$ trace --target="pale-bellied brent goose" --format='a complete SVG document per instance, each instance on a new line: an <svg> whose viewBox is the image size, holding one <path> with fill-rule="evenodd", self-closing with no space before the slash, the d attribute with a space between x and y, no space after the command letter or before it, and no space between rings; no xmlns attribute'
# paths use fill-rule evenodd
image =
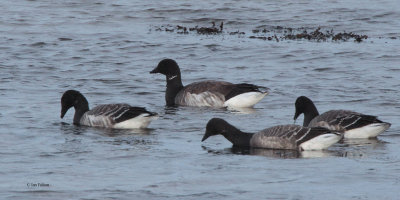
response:
<svg viewBox="0 0 400 200"><path fill-rule="evenodd" d="M300 114L304 113L304 119L303 126L314 127L318 126L327 128L331 130L339 131L344 133L344 138L371 138L376 137L387 129L392 125L389 123L378 120L376 116L368 115L363 114L347 110L331 110L324 113L320 115L317 109L312 100L304 96L297 97L295 104L295 111L294 120L296 120Z"/></svg>
<svg viewBox="0 0 400 200"><path fill-rule="evenodd" d="M205 133L202 142L211 136L221 134L235 146L240 146L261 148L276 149L306 150L318 150L325 149L336 143L342 138L341 134L322 127L306 127L295 125L280 125L265 129L257 133L249 133L243 132L233 126L224 120L219 118L212 118L207 124Z"/></svg>
<svg viewBox="0 0 400 200"><path fill-rule="evenodd" d="M160 73L166 75L167 87L165 97L167 106L179 105L192 106L228 107L239 108L248 107L252 107L268 94L268 88L245 83L239 84L234 84L222 81L207 81L195 82L184 87L182 83L180 69L177 63L171 59L165 59L160 61L157 67L149 73Z"/></svg>
<svg viewBox="0 0 400 200"><path fill-rule="evenodd" d="M75 107L75 112L73 122L76 125L83 125L97 127L101 127L121 129L125 129L146 128L153 119L159 118L157 113L147 111L144 107L133 107L127 104L106 104L97 106L90 110L87 99L78 91L74 90L67 90L63 95L61 99L61 118L63 118L66 113L71 107Z"/></svg>

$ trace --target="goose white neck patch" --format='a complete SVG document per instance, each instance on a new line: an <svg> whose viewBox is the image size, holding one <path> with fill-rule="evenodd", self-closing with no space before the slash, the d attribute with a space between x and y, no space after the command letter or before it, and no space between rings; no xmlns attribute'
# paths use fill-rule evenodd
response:
<svg viewBox="0 0 400 200"><path fill-rule="evenodd" d="M168 77L168 80L172 80L176 78L178 76L176 75Z"/></svg>

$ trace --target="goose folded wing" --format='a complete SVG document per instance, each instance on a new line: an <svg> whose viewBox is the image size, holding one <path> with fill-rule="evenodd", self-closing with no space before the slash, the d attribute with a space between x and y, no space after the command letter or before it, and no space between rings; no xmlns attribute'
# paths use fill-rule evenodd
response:
<svg viewBox="0 0 400 200"><path fill-rule="evenodd" d="M296 125L278 125L280 126L276 126L262 130L259 135L265 137L276 137L290 139L296 140L300 139L304 137L309 133L310 129L311 128L308 128Z"/></svg>
<svg viewBox="0 0 400 200"><path fill-rule="evenodd" d="M312 127L314 128L300 126L296 125L278 125L280 126L275 126L264 130L260 132L264 137L273 137L286 138L290 140L295 140L297 144L299 144L303 142L325 133L330 132L328 129L321 127Z"/></svg>
<svg viewBox="0 0 400 200"><path fill-rule="evenodd" d="M153 115L153 113L147 111L145 108L141 107L133 107L127 104L106 104L104 105L100 105L87 112L87 115L102 116L107 118L113 122L114 123L118 123L138 116L142 114L146 114Z"/></svg>
<svg viewBox="0 0 400 200"><path fill-rule="evenodd" d="M298 145L323 133L327 133L327 129L319 127L313 128L309 128L296 125L280 125L269 128L265 129L254 135L251 141L252 146L259 147L273 148L286 149L296 149Z"/></svg>
<svg viewBox="0 0 400 200"><path fill-rule="evenodd" d="M188 85L183 89L185 93L198 94L206 92L215 93L219 93L225 96L226 95L231 91L234 86L234 84L228 82L220 81L204 81L200 82L195 82Z"/></svg>
<svg viewBox="0 0 400 200"><path fill-rule="evenodd" d="M225 95L230 91L233 84L227 82L215 81L205 81L203 82L196 82L188 85L181 90L177 95L175 99L176 103L180 105L199 106L211 106L222 107L225 100Z"/></svg>
<svg viewBox="0 0 400 200"><path fill-rule="evenodd" d="M233 84L228 82L222 81L204 81L202 82L196 82L188 85L182 90L186 93L197 94L208 92L209 93L220 94L224 96L226 101L227 100L237 95L248 92L261 92L263 93L268 92L269 88L245 83L237 84Z"/></svg>
<svg viewBox="0 0 400 200"><path fill-rule="evenodd" d="M333 120L329 122L329 123L333 125L337 125L341 127L346 130L354 129L357 128L361 127L374 123L382 123L382 121L378 120L376 116L360 114L361 113L352 113L354 114L342 115L344 116L339 116Z"/></svg>

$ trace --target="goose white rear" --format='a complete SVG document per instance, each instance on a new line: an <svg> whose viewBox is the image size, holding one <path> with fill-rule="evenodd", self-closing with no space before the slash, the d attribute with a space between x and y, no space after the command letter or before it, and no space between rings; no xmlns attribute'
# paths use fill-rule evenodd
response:
<svg viewBox="0 0 400 200"><path fill-rule="evenodd" d="M152 120L155 120L159 117L157 116L149 116L149 114L145 113L146 114L142 114L134 118L118 123L116 123L113 127L117 129L133 129L144 128L148 127L148 126Z"/></svg>
<svg viewBox="0 0 400 200"><path fill-rule="evenodd" d="M300 149L305 150L320 150L325 149L334 144L338 142L342 137L338 132L338 134L332 133L328 133L330 134L326 134L320 135L307 141L300 144Z"/></svg>
<svg viewBox="0 0 400 200"><path fill-rule="evenodd" d="M352 129L345 131L344 137L347 138L372 138L376 137L386 130L390 127L390 124L386 123L372 123L374 124L369 124L369 125L354 129Z"/></svg>
<svg viewBox="0 0 400 200"><path fill-rule="evenodd" d="M224 106L227 107L236 107L240 108L247 107L252 107L257 103L263 99L268 93L269 92L248 92L241 94L231 98L224 103Z"/></svg>

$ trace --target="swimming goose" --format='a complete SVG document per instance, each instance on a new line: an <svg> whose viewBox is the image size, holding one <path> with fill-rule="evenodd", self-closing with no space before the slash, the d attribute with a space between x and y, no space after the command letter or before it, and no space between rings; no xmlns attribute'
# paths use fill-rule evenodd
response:
<svg viewBox="0 0 400 200"><path fill-rule="evenodd" d="M314 127L319 126L327 128L331 130L339 131L344 133L344 138L371 138L376 137L383 132L388 129L392 124L378 120L376 116L366 115L359 113L347 110L331 110L324 113L320 115L316 107L312 101L308 98L304 96L297 97L295 104L295 111L294 120L296 120L300 114L304 113L304 119L303 126Z"/></svg>
<svg viewBox="0 0 400 200"><path fill-rule="evenodd" d="M249 133L243 132L233 126L224 120L219 118L212 118L207 124L205 134L201 141L205 141L210 136L221 134L235 146L245 146L261 148L278 149L307 150L318 150L325 149L339 141L342 137L341 133L336 133L322 127L304 127L296 125L280 125L265 129L257 133Z"/></svg>
<svg viewBox="0 0 400 200"><path fill-rule="evenodd" d="M167 86L165 97L167 106L177 105L192 106L228 107L252 107L268 94L268 88L245 83L239 84L234 84L222 81L207 81L195 82L184 87L181 80L181 73L178 65L173 59L165 59L160 61L157 67L149 73L160 73L166 76Z"/></svg>
<svg viewBox="0 0 400 200"><path fill-rule="evenodd" d="M127 104L106 104L97 106L90 110L87 99L78 91L74 90L67 90L63 95L61 99L61 118L63 118L66 113L71 107L75 107L75 112L73 122L76 125L83 125L97 127L101 127L121 129L125 129L146 128L152 120L158 118L157 113L147 111L144 107L133 107Z"/></svg>

